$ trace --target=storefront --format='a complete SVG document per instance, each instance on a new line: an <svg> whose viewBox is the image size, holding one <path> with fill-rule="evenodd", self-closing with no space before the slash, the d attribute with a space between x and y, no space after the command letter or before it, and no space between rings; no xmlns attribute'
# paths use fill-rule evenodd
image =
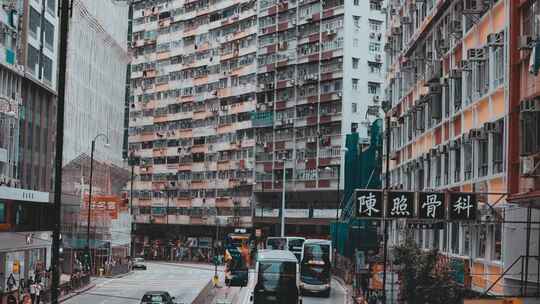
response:
<svg viewBox="0 0 540 304"><path fill-rule="evenodd" d="M25 288L29 279L33 279L43 277L45 271L50 268L51 244L51 232L47 231L40 231L36 232L10 232L0 233L0 268L2 271L0 274L0 290L3 295L9 294Z"/></svg>

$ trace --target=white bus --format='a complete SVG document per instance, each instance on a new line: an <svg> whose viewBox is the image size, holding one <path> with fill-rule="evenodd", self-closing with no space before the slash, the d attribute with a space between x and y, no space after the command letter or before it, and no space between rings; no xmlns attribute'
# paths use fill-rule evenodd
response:
<svg viewBox="0 0 540 304"><path fill-rule="evenodd" d="M266 249L271 250L288 250L292 252L296 257L299 263L302 256L302 249L305 238L299 237L268 237L266 241Z"/></svg>
<svg viewBox="0 0 540 304"><path fill-rule="evenodd" d="M280 250L263 250L258 253L255 271L255 283L253 292L251 298L254 304L301 304L302 302L299 287L299 266L296 257L290 251Z"/></svg>
<svg viewBox="0 0 540 304"><path fill-rule="evenodd" d="M321 293L326 297L330 297L331 285L331 276L332 254L332 244L330 240L312 239L307 239L303 244L303 255L300 264L300 289L302 293Z"/></svg>

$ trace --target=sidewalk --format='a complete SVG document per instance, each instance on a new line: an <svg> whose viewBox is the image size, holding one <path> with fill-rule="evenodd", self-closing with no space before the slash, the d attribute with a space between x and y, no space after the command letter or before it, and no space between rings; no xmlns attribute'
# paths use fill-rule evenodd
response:
<svg viewBox="0 0 540 304"><path fill-rule="evenodd" d="M66 294L60 296L59 301L59 303L61 303L81 294L82 294L96 287L96 285L105 280L106 279L115 279L124 277L133 273L133 271L129 271L129 272L117 275L116 276L90 277L90 282L86 285L79 288L75 290L73 290ZM65 282L69 282L69 278L68 280L64 281Z"/></svg>

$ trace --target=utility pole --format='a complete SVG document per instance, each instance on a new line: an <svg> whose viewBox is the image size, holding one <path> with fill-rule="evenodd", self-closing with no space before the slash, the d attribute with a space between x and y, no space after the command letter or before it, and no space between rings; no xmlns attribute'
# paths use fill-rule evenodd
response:
<svg viewBox="0 0 540 304"><path fill-rule="evenodd" d="M385 121L386 119L385 148L386 152L385 165L385 183L384 188L386 194L389 188L390 178L390 174L389 170L390 166L390 144L391 140L390 131L390 117L387 111ZM383 289L383 303L386 304L386 281L388 245L387 242L387 226L385 213L383 211L383 283L382 281Z"/></svg>
<svg viewBox="0 0 540 304"><path fill-rule="evenodd" d="M60 255L60 240L61 216L62 171L63 151L64 110L66 87L67 50L70 10L70 0L59 0L60 10L60 31L59 40L60 44L59 53L57 99L56 128L55 149L54 192L53 215L52 252L51 268L52 268L51 294L51 304L58 304L60 277L60 269L59 265Z"/></svg>
<svg viewBox="0 0 540 304"><path fill-rule="evenodd" d="M282 194L281 213L281 237L285 237L285 206L286 192L285 188L286 184L285 182L286 176L286 170L285 166L286 158L283 158L283 167L282 186Z"/></svg>
<svg viewBox="0 0 540 304"><path fill-rule="evenodd" d="M134 173L134 165L133 153L131 153L128 159L128 163L131 165L131 169L130 190L130 205L129 207L130 211L131 227L131 231L133 234L134 229L133 228L133 193ZM135 236L131 235L131 238L130 255L133 260L134 254L134 237Z"/></svg>

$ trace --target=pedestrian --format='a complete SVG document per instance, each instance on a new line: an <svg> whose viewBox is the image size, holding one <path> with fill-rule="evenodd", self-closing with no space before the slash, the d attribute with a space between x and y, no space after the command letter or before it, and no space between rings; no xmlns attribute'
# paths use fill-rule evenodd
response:
<svg viewBox="0 0 540 304"><path fill-rule="evenodd" d="M36 300L35 304L40 304L40 297L41 293L44 288L42 284L42 283L37 282L39 283L36 283Z"/></svg>
<svg viewBox="0 0 540 304"><path fill-rule="evenodd" d="M30 293L31 303L35 303L36 293L36 286L35 282L31 279L29 281L29 289ZM24 303L26 303L25 301Z"/></svg>

